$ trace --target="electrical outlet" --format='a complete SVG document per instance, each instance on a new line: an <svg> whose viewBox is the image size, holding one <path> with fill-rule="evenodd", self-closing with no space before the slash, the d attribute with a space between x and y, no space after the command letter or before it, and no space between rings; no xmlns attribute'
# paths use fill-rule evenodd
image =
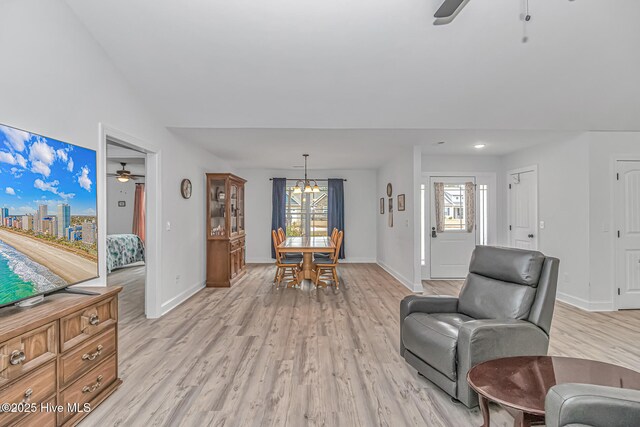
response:
<svg viewBox="0 0 640 427"><path fill-rule="evenodd" d="M171 223L172 222L168 221L166 223L166 231L171 231Z"/></svg>

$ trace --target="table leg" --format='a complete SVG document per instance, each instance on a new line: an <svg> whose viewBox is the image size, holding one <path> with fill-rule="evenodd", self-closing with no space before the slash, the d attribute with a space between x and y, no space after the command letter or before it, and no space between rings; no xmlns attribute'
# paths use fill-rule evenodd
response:
<svg viewBox="0 0 640 427"><path fill-rule="evenodd" d="M483 421L484 423L482 427L490 427L490 417L489 400L482 396L479 396L479 403L483 417Z"/></svg>
<svg viewBox="0 0 640 427"><path fill-rule="evenodd" d="M520 412L515 415L514 427L529 427L537 425L544 425L546 420L542 417L537 416L525 413Z"/></svg>
<svg viewBox="0 0 640 427"><path fill-rule="evenodd" d="M313 260L312 253L310 252L304 252L303 255L303 278L306 279L313 279Z"/></svg>

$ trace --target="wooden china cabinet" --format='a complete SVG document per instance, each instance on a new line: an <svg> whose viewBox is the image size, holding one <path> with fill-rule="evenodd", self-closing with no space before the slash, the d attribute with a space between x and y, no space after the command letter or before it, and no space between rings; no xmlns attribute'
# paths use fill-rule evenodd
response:
<svg viewBox="0 0 640 427"><path fill-rule="evenodd" d="M208 287L229 287L245 274L245 214L244 189L246 180L232 174L226 173L222 174L206 174L207 180L207 270L206 283Z"/></svg>

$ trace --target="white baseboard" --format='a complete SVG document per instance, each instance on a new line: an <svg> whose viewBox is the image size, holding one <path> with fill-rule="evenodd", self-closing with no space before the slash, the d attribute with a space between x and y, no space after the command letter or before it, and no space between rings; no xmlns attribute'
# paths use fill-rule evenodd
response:
<svg viewBox="0 0 640 427"><path fill-rule="evenodd" d="M406 287L413 292L420 293L424 291L423 287L421 283L415 284L410 280L405 277L401 274L387 265L379 259L376 263L383 269L397 280Z"/></svg>
<svg viewBox="0 0 640 427"><path fill-rule="evenodd" d="M161 316L163 316L178 306L205 287L205 282L200 282L187 289L176 296L167 301L161 305Z"/></svg>
<svg viewBox="0 0 640 427"><path fill-rule="evenodd" d="M614 311L613 302L591 302L584 299L572 296L558 291L557 295L557 299L560 301L578 308L586 311L595 312L603 312Z"/></svg>

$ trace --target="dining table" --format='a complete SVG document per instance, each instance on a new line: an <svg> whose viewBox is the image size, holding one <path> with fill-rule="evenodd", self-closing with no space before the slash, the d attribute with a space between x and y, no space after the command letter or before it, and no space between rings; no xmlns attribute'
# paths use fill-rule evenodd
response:
<svg viewBox="0 0 640 427"><path fill-rule="evenodd" d="M313 253L332 253L335 249L335 245L332 241L329 236L304 236L300 237L288 237L278 246L278 250L282 253L303 253L302 269L299 274L298 278L300 283L303 279L314 280L315 266L313 259Z"/></svg>

